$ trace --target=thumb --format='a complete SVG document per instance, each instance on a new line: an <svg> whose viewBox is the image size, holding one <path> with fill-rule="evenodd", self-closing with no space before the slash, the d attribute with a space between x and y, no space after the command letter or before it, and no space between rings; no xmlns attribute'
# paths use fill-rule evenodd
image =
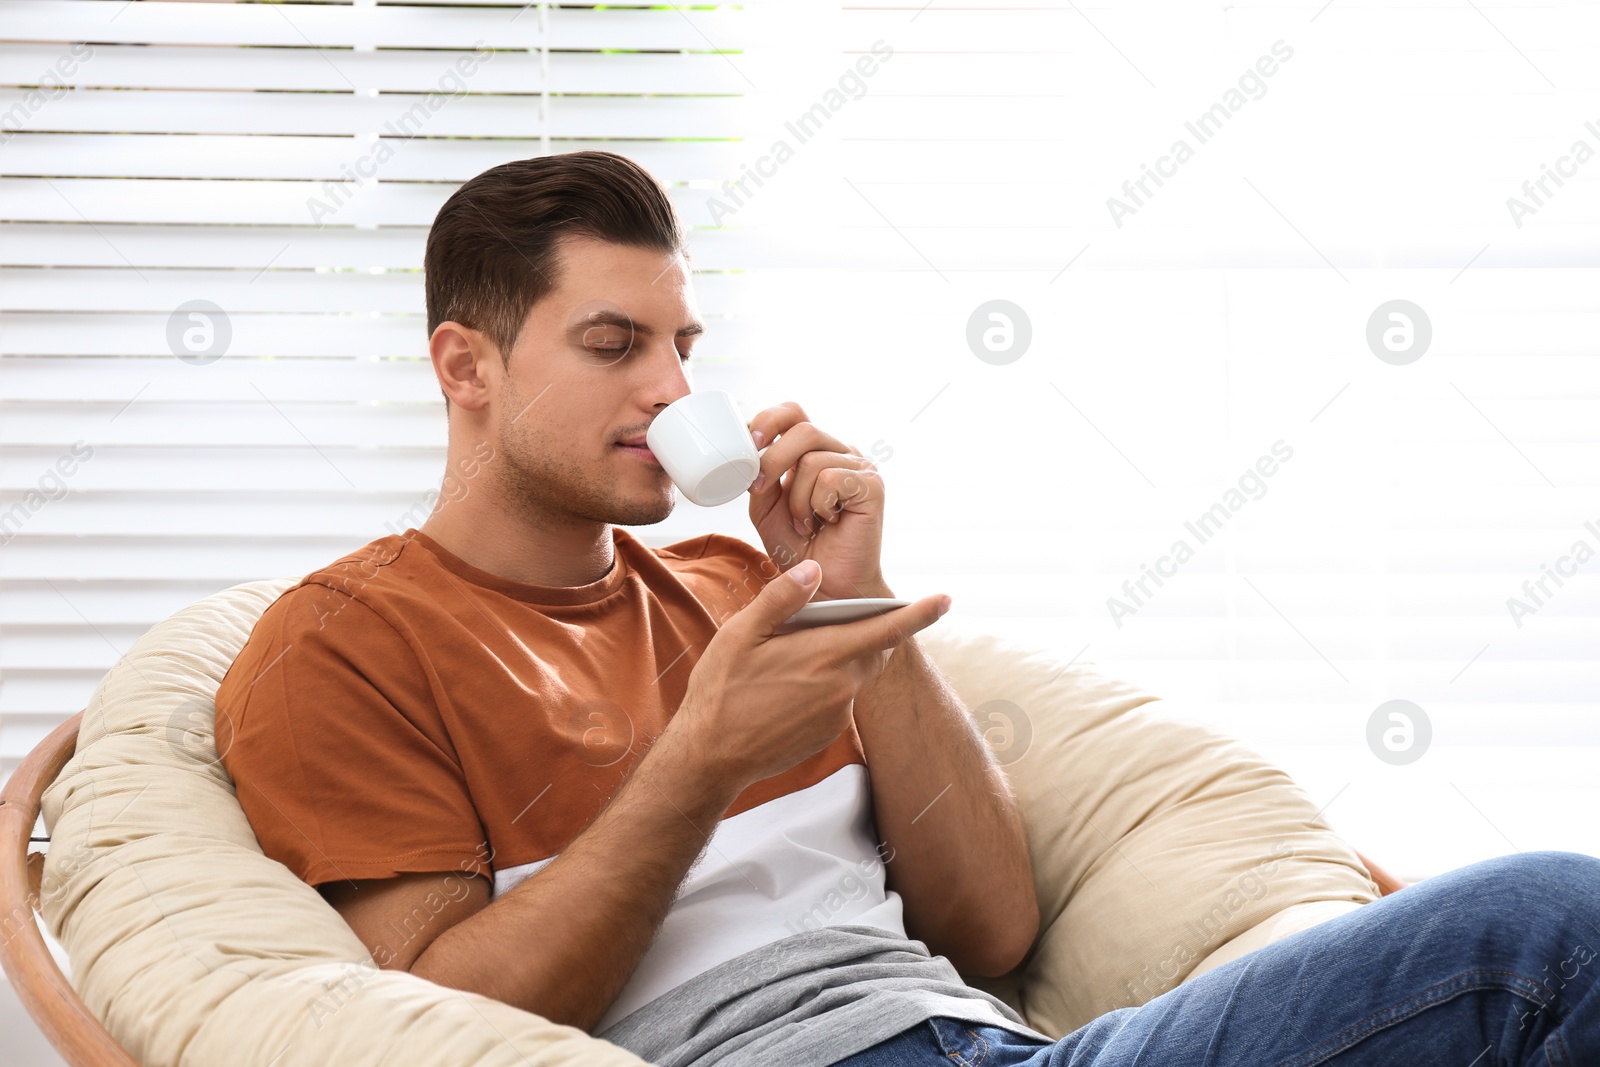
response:
<svg viewBox="0 0 1600 1067"><path fill-rule="evenodd" d="M821 566L816 560L803 560L776 578L767 582L743 613L749 616L758 633L765 636L806 604L819 584Z"/></svg>

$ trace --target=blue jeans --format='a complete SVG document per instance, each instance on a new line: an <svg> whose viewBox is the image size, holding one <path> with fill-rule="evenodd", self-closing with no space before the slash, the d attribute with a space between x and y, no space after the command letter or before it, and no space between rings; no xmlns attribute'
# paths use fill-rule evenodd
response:
<svg viewBox="0 0 1600 1067"><path fill-rule="evenodd" d="M1300 1067L1334 1063L1344 1067L1598 1067L1600 1056L1600 858L1564 851L1539 851L1484 860L1429 879L1230 961L1139 1006L1111 1010L1053 1044L943 1017L932 1018L840 1062L838 1067L905 1067L928 1064L964 1067Z"/></svg>

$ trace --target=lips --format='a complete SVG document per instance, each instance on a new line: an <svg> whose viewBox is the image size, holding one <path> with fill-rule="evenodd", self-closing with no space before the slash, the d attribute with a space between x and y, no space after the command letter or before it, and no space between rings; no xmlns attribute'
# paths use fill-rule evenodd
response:
<svg viewBox="0 0 1600 1067"><path fill-rule="evenodd" d="M634 445L624 442L619 442L616 447L651 463L657 463L654 453L647 447L642 444L638 445Z"/></svg>

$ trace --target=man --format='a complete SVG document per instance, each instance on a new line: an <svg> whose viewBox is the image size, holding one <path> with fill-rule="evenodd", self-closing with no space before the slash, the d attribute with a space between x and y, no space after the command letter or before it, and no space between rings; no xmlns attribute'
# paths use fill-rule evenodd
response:
<svg viewBox="0 0 1600 1067"><path fill-rule="evenodd" d="M1055 1042L960 976L1003 974L1025 958L1040 925L1026 841L1011 789L961 704L913 638L942 614L949 598L933 595L874 619L780 635L773 628L810 599L892 595L879 566L886 493L874 465L787 402L758 412L748 427L763 456L748 511L766 551L717 533L652 550L618 526L660 523L675 505L673 484L642 442L653 417L686 392L698 321L681 227L660 185L632 161L602 151L505 163L464 184L438 212L424 255L430 352L450 427L444 492L422 527L380 539L310 575L268 609L218 691L218 745L263 849L320 889L384 966L484 994L610 1039L656 1064L689 1065L1062 1062L1087 1048L1108 1050L1103 1061L1243 1063L1246 1047L1273 1064L1324 1049L1329 1057L1383 1028L1381 1012L1424 992L1424 961L1453 973L1470 954L1406 957L1369 1001L1350 992L1384 978L1325 959L1291 1046L1268 1045L1285 1020L1275 1000L1306 960L1278 944ZM1298 938L1333 928L1359 950L1408 949L1400 894ZM1591 968L1541 1023L1582 1062L1579 1035L1554 1029L1597 1011ZM1527 955L1493 960L1515 971L1560 948L1552 922L1519 941ZM1595 865L1585 868L1584 922L1595 922ZM1382 1031L1422 1041L1417 1026ZM1547 904L1545 918L1576 914Z"/></svg>

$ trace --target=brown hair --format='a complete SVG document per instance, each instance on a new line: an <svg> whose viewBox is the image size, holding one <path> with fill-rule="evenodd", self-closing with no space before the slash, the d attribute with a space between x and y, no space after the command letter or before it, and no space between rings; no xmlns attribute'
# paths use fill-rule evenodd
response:
<svg viewBox="0 0 1600 1067"><path fill-rule="evenodd" d="M574 234L688 257L685 232L661 183L635 161L611 152L587 150L512 161L490 168L459 187L439 209L426 240L424 267L428 336L445 320L482 331L498 347L506 363L532 306L556 287L558 272L557 240Z"/></svg>

